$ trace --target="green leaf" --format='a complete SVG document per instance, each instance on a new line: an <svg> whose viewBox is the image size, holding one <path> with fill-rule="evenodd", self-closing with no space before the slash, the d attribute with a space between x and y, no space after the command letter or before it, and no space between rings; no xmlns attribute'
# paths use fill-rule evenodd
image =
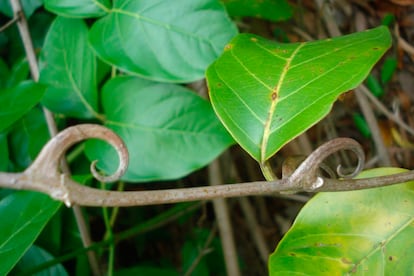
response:
<svg viewBox="0 0 414 276"><path fill-rule="evenodd" d="M7 87L13 87L19 85L19 83L27 79L29 75L29 67L28 62L26 58L22 58L22 59L17 61L13 66L10 72L10 76L7 81Z"/></svg>
<svg viewBox="0 0 414 276"><path fill-rule="evenodd" d="M112 129L122 137L126 144L130 155L130 165L123 179L130 181L142 181L178 178L204 166L216 157L233 142L215 115L209 103L184 87L172 84L161 84L130 76L114 78L103 87L102 96L103 106L107 120L105 125ZM86 154L90 160L99 160L97 166L109 173L116 169L118 162L118 158L113 148L101 141L89 141L86 147Z"/></svg>
<svg viewBox="0 0 414 276"><path fill-rule="evenodd" d="M7 135L4 133L0 133L0 171L8 171L9 159L9 153L8 146Z"/></svg>
<svg viewBox="0 0 414 276"><path fill-rule="evenodd" d="M378 80L377 81L376 77L371 74L367 77L366 82L367 88L369 88L369 89L374 96L379 97L383 96L385 92L382 86Z"/></svg>
<svg viewBox="0 0 414 276"><path fill-rule="evenodd" d="M130 268L116 271L115 275L120 276L139 275L152 276L167 275L171 276L182 275L172 268L162 268L158 267L142 266L137 266Z"/></svg>
<svg viewBox="0 0 414 276"><path fill-rule="evenodd" d="M61 203L51 199L46 195L32 192L20 191L12 194L4 198L0 201L0 275L6 275L33 243L47 222L61 206Z"/></svg>
<svg viewBox="0 0 414 276"><path fill-rule="evenodd" d="M46 87L32 81L24 81L26 82L21 82L18 86L0 91L0 131L4 130L11 125L20 118L37 104L43 96L45 92Z"/></svg>
<svg viewBox="0 0 414 276"><path fill-rule="evenodd" d="M228 12L232 16L245 16L256 17L273 21L279 21L288 19L292 17L293 12L291 7L286 0L266 0L262 1L252 0L223 0L224 3Z"/></svg>
<svg viewBox="0 0 414 276"><path fill-rule="evenodd" d="M269 267L270 275L325 275L411 275L414 252L414 242L412 238L414 234L414 181L403 184L379 188L358 191L331 193L320 193L307 203L298 216L293 226L281 241L269 260ZM364 178L395 174L407 171L399 168L379 168L363 172L359 177Z"/></svg>
<svg viewBox="0 0 414 276"><path fill-rule="evenodd" d="M40 0L20 0L21 4L26 17L27 18L28 18L33 14L35 10L41 6L42 6L42 1ZM11 6L10 1L4 0L5 1L0 1L0 12L12 18L13 16L13 11Z"/></svg>
<svg viewBox="0 0 414 276"><path fill-rule="evenodd" d="M13 154L10 157L17 167L17 170L25 169L33 162L42 148L46 143L50 137L43 112L38 108L34 108L25 115L13 128L9 135L9 144L10 150Z"/></svg>
<svg viewBox="0 0 414 276"><path fill-rule="evenodd" d="M44 4L46 9L52 12L62 16L73 17L97 17L105 15L109 8L110 4L108 0L44 0Z"/></svg>
<svg viewBox="0 0 414 276"><path fill-rule="evenodd" d="M225 45L238 31L228 17L221 3L215 0L177 0L173 2L160 0L143 0L139 1L127 0L115 0L113 8L110 13L93 25L90 32L90 42L100 58L122 69L153 80L173 82L189 82L203 78L207 66L217 58Z"/></svg>
<svg viewBox="0 0 414 276"><path fill-rule="evenodd" d="M80 118L85 118L98 117L96 112L97 108L97 102L96 59L87 42L88 29L85 23L79 19L69 19L61 17L57 17L51 26L46 37L44 46L41 53L40 64L40 82L44 83L49 85L42 103L52 111L57 113L61 113L65 115Z"/></svg>
<svg viewBox="0 0 414 276"><path fill-rule="evenodd" d="M272 156L284 145L323 118L330 110L334 102L340 94L357 86L367 75L373 66L391 44L391 37L386 26L370 30L332 39L302 43L286 44L277 43L251 34L242 34L233 39L227 46L221 57L208 68L207 79L210 90L210 97L216 113L237 142L257 161L264 162Z"/></svg>
<svg viewBox="0 0 414 276"><path fill-rule="evenodd" d="M47 251L40 247L33 245L29 249L16 265L11 274L19 275L33 268L46 262L54 259L54 257ZM65 269L62 264L58 264L43 270L35 275L40 276L59 275L63 276L68 275L67 271Z"/></svg>
<svg viewBox="0 0 414 276"><path fill-rule="evenodd" d="M397 69L398 63L395 57L389 57L387 58L386 58L383 65L381 69L381 82L384 84L388 83L392 78Z"/></svg>
<svg viewBox="0 0 414 276"><path fill-rule="evenodd" d="M6 87L6 84L8 80L10 73L8 66L5 61L1 58L0 59L0 88L2 88Z"/></svg>

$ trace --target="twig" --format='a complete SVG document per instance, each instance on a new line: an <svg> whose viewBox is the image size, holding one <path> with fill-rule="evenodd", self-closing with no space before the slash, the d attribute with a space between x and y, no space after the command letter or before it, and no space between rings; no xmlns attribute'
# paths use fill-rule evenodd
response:
<svg viewBox="0 0 414 276"><path fill-rule="evenodd" d="M275 181L262 181L212 186L146 191L135 191L127 192L100 190L82 185L72 180L68 175L60 173L57 165L64 152L75 143L90 138L96 138L105 140L115 147L121 159L117 172L113 176L103 177L97 174L95 169L91 169L94 175L102 180L113 180L124 172L128 163L128 155L124 143L115 133L100 125L85 124L69 127L50 140L30 167L21 173L0 173L0 187L15 189L33 190L45 193L69 206L73 204L85 206L138 206L213 199L218 198L270 194L285 192L295 192L306 191L311 192L332 191L342 191L357 190L378 187L410 181L414 179L414 171L379 177L353 180L348 178L355 176L364 166L364 156L362 148L355 140L348 138L339 138L329 141L318 148L304 160L292 174ZM338 166L337 173L345 179L330 179L322 177L318 173L319 167L328 156L340 150L350 150L358 156L358 164L354 172L347 176L342 173L342 168Z"/></svg>
<svg viewBox="0 0 414 276"><path fill-rule="evenodd" d="M217 198L212 201L218 225L223 251L226 267L227 275L241 275L240 272L238 262L237 252L235 244L232 226L226 201L224 198ZM210 180L210 187L214 187L222 183L222 179L218 160L214 160L208 167Z"/></svg>
<svg viewBox="0 0 414 276"><path fill-rule="evenodd" d="M19 20L19 16L13 16L15 17L7 22L7 23L0 27L0 32L3 32L4 31L11 26L17 21Z"/></svg>
<svg viewBox="0 0 414 276"><path fill-rule="evenodd" d="M408 124L401 120L401 118L391 112L373 95L368 89L365 85L361 85L360 88L362 93L373 103L376 108L391 120L408 132L413 135L414 135L414 129L408 125Z"/></svg>
<svg viewBox="0 0 414 276"><path fill-rule="evenodd" d="M390 166L391 162L389 156L382 138L378 123L375 117L374 113L367 100L365 94L362 93L360 87L358 87L355 94L360 107L363 114L367 122L369 127L372 134L372 138L374 142L379 158L379 163L384 166Z"/></svg>
<svg viewBox="0 0 414 276"><path fill-rule="evenodd" d="M266 242L263 236L263 233L260 228L255 216L254 211L248 198L242 196L239 200L240 205L247 222L247 225L255 243L263 263L266 265L270 254L270 252L266 244Z"/></svg>
<svg viewBox="0 0 414 276"><path fill-rule="evenodd" d="M10 0L14 15L14 18L17 18L17 24L28 61L30 70L33 80L37 82L40 74L35 52L30 34L27 21L24 14L21 4L19 0ZM91 245L91 239L87 229L85 220L79 206L74 206L73 209L74 214L83 244L86 248ZM51 112L43 106L43 110L50 135L54 137L58 132L57 126L52 112ZM93 275L97 276L101 274L98 264L97 258L94 252L90 251L88 254L89 261L92 269ZM62 170L66 175L70 175L69 167L64 159L60 160Z"/></svg>

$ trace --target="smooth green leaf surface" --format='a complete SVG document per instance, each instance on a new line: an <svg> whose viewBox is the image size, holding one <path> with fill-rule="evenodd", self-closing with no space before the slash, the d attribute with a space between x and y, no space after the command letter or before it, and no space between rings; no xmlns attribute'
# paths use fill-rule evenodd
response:
<svg viewBox="0 0 414 276"><path fill-rule="evenodd" d="M45 92L46 86L36 83L32 81L24 81L26 82L21 82L18 86L0 91L0 131L4 130L11 125L20 118L38 103L41 99Z"/></svg>
<svg viewBox="0 0 414 276"><path fill-rule="evenodd" d="M293 226L281 241L269 260L269 267L270 275L394 275L411 275L413 270L414 242L412 238L414 234L414 181L402 184L366 190L346 192L328 193L320 193L307 203L298 216ZM399 168L378 168L361 173L360 178L365 178L398 173L407 171Z"/></svg>
<svg viewBox="0 0 414 276"><path fill-rule="evenodd" d="M46 9L50 11L59 15L70 17L96 17L105 15L110 5L108 0L44 0L44 4Z"/></svg>
<svg viewBox="0 0 414 276"><path fill-rule="evenodd" d="M6 275L22 256L35 240L47 222L61 206L61 203L53 200L46 195L32 192L20 191L12 194L4 198L0 201L0 275Z"/></svg>
<svg viewBox="0 0 414 276"><path fill-rule="evenodd" d="M42 103L51 110L56 113L61 113L65 115L80 118L87 118L96 117L97 103L96 59L88 44L87 40L88 30L86 24L80 19L70 19L61 17L57 17L51 26L46 37L44 46L41 53L40 64L40 82L47 84L49 86L43 99Z"/></svg>
<svg viewBox="0 0 414 276"><path fill-rule="evenodd" d="M323 118L330 110L332 105L340 94L357 86L367 75L373 66L391 44L391 38L387 27L381 27L371 30L326 40L302 43L286 44L276 43L254 35L242 34L233 39L227 46L222 56L208 68L207 79L210 90L210 95L214 110L237 142L256 160L263 162L271 157L284 145Z"/></svg>
<svg viewBox="0 0 414 276"><path fill-rule="evenodd" d="M279 21L288 19L292 17L293 12L291 7L286 0L264 0L260 1L254 0L223 0L224 3L228 12L232 16L243 16L256 17L266 19L273 21Z"/></svg>
<svg viewBox="0 0 414 276"><path fill-rule="evenodd" d="M120 135L126 143L130 156L130 165L123 179L130 181L143 181L179 178L207 164L216 157L233 142L231 138L215 115L209 103L184 87L173 84L161 84L134 77L119 77L111 80L104 86L102 94L103 106L107 120L104 124ZM111 147L100 141L92 141L87 144L86 152L90 160L99 160L97 166L108 172L114 171L118 163L117 155Z"/></svg>
<svg viewBox="0 0 414 276"><path fill-rule="evenodd" d="M228 17L222 4L215 0L178 0L174 1L154 0L115 0L111 12L92 26L90 33L90 42L100 58L122 69L153 80L172 82L188 82L204 78L206 67L219 56L224 46L238 32Z"/></svg>

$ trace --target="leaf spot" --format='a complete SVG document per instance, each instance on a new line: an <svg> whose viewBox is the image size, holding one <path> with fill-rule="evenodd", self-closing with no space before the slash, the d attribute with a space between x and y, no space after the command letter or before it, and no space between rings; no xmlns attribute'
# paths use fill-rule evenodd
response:
<svg viewBox="0 0 414 276"><path fill-rule="evenodd" d="M232 49L233 47L233 45L232 44L228 44L224 47L224 51L227 51Z"/></svg>
<svg viewBox="0 0 414 276"><path fill-rule="evenodd" d="M273 92L271 95L271 97L272 101L273 101L277 100L278 96L276 92Z"/></svg>
<svg viewBox="0 0 414 276"><path fill-rule="evenodd" d="M257 42L258 41L257 38L252 37L250 40L253 42Z"/></svg>
<svg viewBox="0 0 414 276"><path fill-rule="evenodd" d="M371 49L375 50L379 50L381 48L377 47L374 47Z"/></svg>

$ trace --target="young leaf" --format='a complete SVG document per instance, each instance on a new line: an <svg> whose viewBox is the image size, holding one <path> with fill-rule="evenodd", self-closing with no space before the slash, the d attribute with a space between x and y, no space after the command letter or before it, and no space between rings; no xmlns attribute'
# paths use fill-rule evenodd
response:
<svg viewBox="0 0 414 276"><path fill-rule="evenodd" d="M111 79L103 88L102 97L103 106L107 120L105 125L113 130L122 137L126 144L130 155L130 165L123 179L130 181L143 181L179 178L209 163L234 141L231 138L215 115L209 103L184 87L173 84L162 84L130 76ZM97 165L106 172L114 172L118 163L116 152L108 145L100 141L88 141L86 149L89 160L99 160Z"/></svg>
<svg viewBox="0 0 414 276"><path fill-rule="evenodd" d="M0 131L4 130L11 125L26 113L38 103L41 99L45 92L46 87L37 83L30 81L24 81L26 82L21 82L18 86L1 91L0 92Z"/></svg>
<svg viewBox="0 0 414 276"><path fill-rule="evenodd" d="M367 75L374 65L390 45L391 37L386 26L366 31L332 39L302 43L282 44L270 41L254 35L242 34L233 39L226 47L221 57L207 69L207 78L213 107L218 116L237 142L257 161L264 162L272 156L285 144L322 119L330 110L334 102L340 94L357 86Z"/></svg>
<svg viewBox="0 0 414 276"><path fill-rule="evenodd" d="M108 0L44 0L44 4L46 9L50 11L59 15L70 17L86 18L91 17L97 17L105 15L110 5Z"/></svg>
<svg viewBox="0 0 414 276"><path fill-rule="evenodd" d="M225 45L238 31L228 17L221 3L216 0L178 0L174 1L154 0L116 0L110 13L93 25L90 32L90 41L98 56L107 62L113 64L123 70L128 71L153 80L172 82L188 82L203 78L207 66L217 58Z"/></svg>
<svg viewBox="0 0 414 276"><path fill-rule="evenodd" d="M70 19L61 17L57 17L50 27L41 53L40 64L41 69L40 74L40 82L47 84L49 86L43 99L42 103L52 111L79 118L89 118L98 116L96 112L97 106L96 59L87 42L88 29L85 23L79 19Z"/></svg>
<svg viewBox="0 0 414 276"><path fill-rule="evenodd" d="M0 201L0 219L1 223L0 232L0 275L6 275L33 243L47 222L61 206L61 203L53 200L47 195L31 192L24 191L11 194Z"/></svg>
<svg viewBox="0 0 414 276"><path fill-rule="evenodd" d="M291 275L295 274L310 275L412 275L412 257L414 253L414 230L412 226L414 219L414 181L402 184L380 188L356 191L333 193L320 193L307 203L298 216L293 226L281 241L269 260L269 269L270 275ZM399 168L378 168L361 173L360 177L365 178L398 173L407 171Z"/></svg>

